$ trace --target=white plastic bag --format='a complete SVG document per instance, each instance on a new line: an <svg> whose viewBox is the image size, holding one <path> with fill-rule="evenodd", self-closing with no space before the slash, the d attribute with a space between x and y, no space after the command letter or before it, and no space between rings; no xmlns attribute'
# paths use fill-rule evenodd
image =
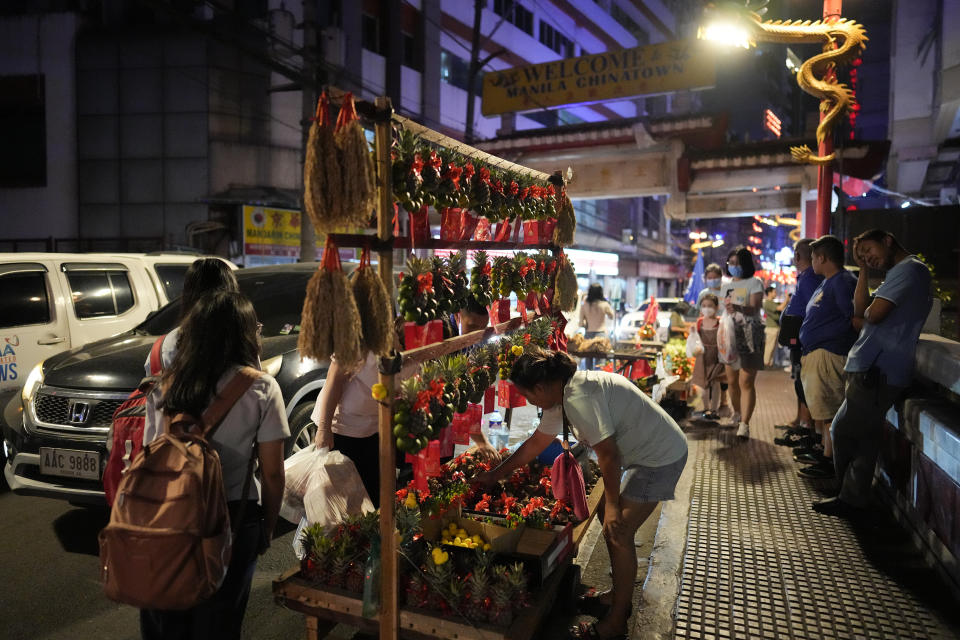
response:
<svg viewBox="0 0 960 640"><path fill-rule="evenodd" d="M299 523L305 515L304 500L312 470L316 465L321 465L324 458L329 452L328 447L317 448L315 444L311 444L307 447L300 450L284 461L285 474L285 481L284 494L280 511L280 516L292 523Z"/></svg>
<svg viewBox="0 0 960 640"><path fill-rule="evenodd" d="M719 359L721 363L728 364L735 362L738 356L738 352L736 344L734 321L730 313L724 315L720 318L717 338Z"/></svg>
<svg viewBox="0 0 960 640"><path fill-rule="evenodd" d="M332 525L342 522L347 516L371 512L374 508L353 462L339 451L334 450L326 453L322 458L321 463L311 469L303 501L306 518L311 524Z"/></svg>
<svg viewBox="0 0 960 640"><path fill-rule="evenodd" d="M695 324L690 330L686 345L686 354L688 358L697 357L703 352L703 344Z"/></svg>

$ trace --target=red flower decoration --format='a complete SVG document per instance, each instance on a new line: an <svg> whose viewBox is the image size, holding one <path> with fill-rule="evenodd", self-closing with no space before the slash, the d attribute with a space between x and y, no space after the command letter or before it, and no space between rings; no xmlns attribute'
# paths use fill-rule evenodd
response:
<svg viewBox="0 0 960 640"><path fill-rule="evenodd" d="M462 177L465 181L469 181L473 177L475 173L475 169L472 163L468 163L464 166Z"/></svg>
<svg viewBox="0 0 960 640"><path fill-rule="evenodd" d="M429 272L417 276L418 288L418 293L422 294L433 292L433 274Z"/></svg>

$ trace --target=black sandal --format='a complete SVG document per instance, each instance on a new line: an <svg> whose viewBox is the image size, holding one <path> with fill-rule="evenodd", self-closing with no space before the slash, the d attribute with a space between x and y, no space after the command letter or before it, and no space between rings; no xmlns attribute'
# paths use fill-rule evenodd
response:
<svg viewBox="0 0 960 640"><path fill-rule="evenodd" d="M596 629L595 623L588 623L582 622L570 629L570 638L574 640L628 640L628 634L618 634L601 638Z"/></svg>
<svg viewBox="0 0 960 640"><path fill-rule="evenodd" d="M581 595L577 599L577 606L580 613L600 619L606 616L610 609L611 604L600 601L601 595L606 595L607 591L602 593L595 587L590 587ZM628 618L632 613L632 606L628 611Z"/></svg>

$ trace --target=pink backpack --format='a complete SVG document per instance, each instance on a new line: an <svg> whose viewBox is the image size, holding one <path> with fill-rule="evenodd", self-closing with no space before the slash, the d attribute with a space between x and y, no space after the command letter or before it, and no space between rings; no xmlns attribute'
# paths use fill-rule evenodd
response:
<svg viewBox="0 0 960 640"><path fill-rule="evenodd" d="M561 406L563 421L563 442L564 450L554 461L551 471L551 486L555 497L571 506L578 520L585 520L589 515L589 510L586 499L585 485L580 465L569 449L569 424L565 411Z"/></svg>
<svg viewBox="0 0 960 640"><path fill-rule="evenodd" d="M108 506L113 506L118 487L124 474L143 447L143 443L147 398L162 371L162 359L161 355L162 345L166 335L162 335L156 340L150 352L150 365L151 375L143 380L140 384L117 409L113 415L108 445L110 446L108 459L102 478Z"/></svg>

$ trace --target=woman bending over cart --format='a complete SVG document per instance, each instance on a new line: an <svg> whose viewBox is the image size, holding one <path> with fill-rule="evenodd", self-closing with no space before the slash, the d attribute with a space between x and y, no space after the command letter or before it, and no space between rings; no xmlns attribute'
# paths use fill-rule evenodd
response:
<svg viewBox="0 0 960 640"><path fill-rule="evenodd" d="M598 618L598 622L571 628L571 637L594 639L627 638L637 566L634 535L661 500L670 500L687 459L687 441L676 422L660 407L623 376L601 371L577 371L577 362L566 353L527 348L514 364L510 378L527 400L545 410L538 430L497 467L476 477L475 483L488 485L508 476L516 469L527 464L552 443L561 430L565 418L579 441L591 447L596 454L604 482L603 532L612 565L613 590L603 593L589 593L581 599L581 611Z"/></svg>

